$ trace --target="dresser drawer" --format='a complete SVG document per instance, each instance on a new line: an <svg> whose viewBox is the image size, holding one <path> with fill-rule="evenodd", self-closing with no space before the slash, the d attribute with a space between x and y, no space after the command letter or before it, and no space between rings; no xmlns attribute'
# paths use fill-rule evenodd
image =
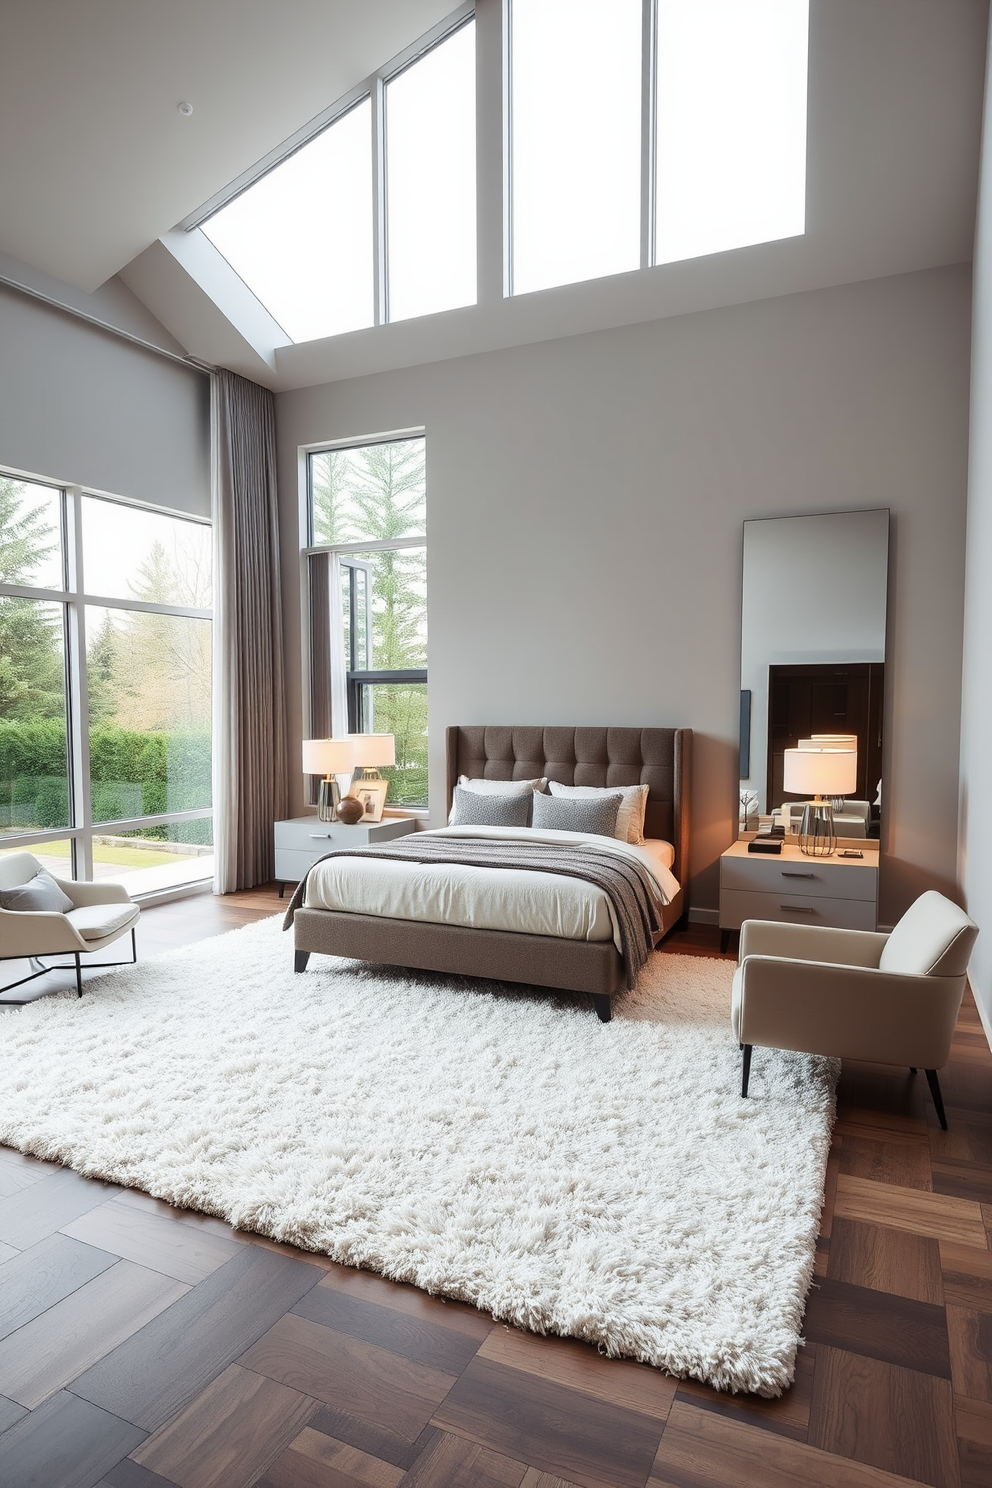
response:
<svg viewBox="0 0 992 1488"><path fill-rule="evenodd" d="M802 863L771 856L764 857L754 854L746 858L725 856L721 860L721 893L732 891L801 895L805 898L831 897L848 900L877 900L877 866L873 863L832 862L827 860L809 859Z"/></svg>
<svg viewBox="0 0 992 1488"><path fill-rule="evenodd" d="M785 892L769 893L723 888L720 897L720 927L725 930L738 930L745 919L757 919L874 931L876 927L876 898L854 899L829 898L824 895L793 894Z"/></svg>

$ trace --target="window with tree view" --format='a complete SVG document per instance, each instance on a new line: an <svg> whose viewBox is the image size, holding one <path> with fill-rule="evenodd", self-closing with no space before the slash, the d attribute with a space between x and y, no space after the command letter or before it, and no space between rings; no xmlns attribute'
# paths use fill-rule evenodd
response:
<svg viewBox="0 0 992 1488"><path fill-rule="evenodd" d="M210 528L198 521L0 474L0 837L5 851L28 849L59 876L118 878L137 894L171 887L212 874L211 748L211 609Z"/></svg>
<svg viewBox="0 0 992 1488"><path fill-rule="evenodd" d="M389 781L389 805L427 807L427 649L425 440L420 436L317 451L309 455L311 542L308 554L311 613L311 732L316 736L357 732L389 733L396 737L396 765L381 772Z"/></svg>

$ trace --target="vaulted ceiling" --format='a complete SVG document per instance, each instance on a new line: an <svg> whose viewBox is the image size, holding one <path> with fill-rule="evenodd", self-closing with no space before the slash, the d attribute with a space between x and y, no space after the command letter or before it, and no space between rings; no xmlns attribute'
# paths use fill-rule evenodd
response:
<svg viewBox="0 0 992 1488"><path fill-rule="evenodd" d="M417 38L451 10L451 0L0 0L0 251L82 289L93 290L289 135ZM178 113L181 101L193 105L190 118Z"/></svg>

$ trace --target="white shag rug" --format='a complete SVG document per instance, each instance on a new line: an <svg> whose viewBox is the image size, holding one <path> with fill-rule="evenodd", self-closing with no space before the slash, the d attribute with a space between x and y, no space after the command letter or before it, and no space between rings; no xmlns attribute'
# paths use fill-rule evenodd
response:
<svg viewBox="0 0 992 1488"><path fill-rule="evenodd" d="M0 1142L242 1227L464 1301L522 1328L590 1340L610 1355L631 1357L725 1389L777 1395L793 1380L797 1339L811 1277L833 1113L838 1062L788 1052L755 1050L750 1098L739 1098L741 1056L728 1024L732 963L656 953L633 992L616 998L613 1022L601 1025L588 998L520 991L314 955L305 974L293 973L293 944L275 918L88 981L85 995L48 998L0 1016Z"/></svg>

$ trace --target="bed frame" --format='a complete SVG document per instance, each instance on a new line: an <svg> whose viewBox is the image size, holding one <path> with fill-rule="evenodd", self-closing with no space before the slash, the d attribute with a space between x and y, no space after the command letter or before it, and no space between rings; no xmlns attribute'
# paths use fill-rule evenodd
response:
<svg viewBox="0 0 992 1488"><path fill-rule="evenodd" d="M611 786L649 784L644 836L671 841L675 854L672 871L682 887L671 903L663 908L660 939L686 917L692 730L664 728L532 726L481 726L449 727L446 738L448 807L459 775L500 780L544 777L568 785ZM303 971L313 951L385 964L592 994L600 1020L610 1021L612 995L624 985L623 961L612 942L571 941L558 938L394 919L300 907L294 916L296 971Z"/></svg>

